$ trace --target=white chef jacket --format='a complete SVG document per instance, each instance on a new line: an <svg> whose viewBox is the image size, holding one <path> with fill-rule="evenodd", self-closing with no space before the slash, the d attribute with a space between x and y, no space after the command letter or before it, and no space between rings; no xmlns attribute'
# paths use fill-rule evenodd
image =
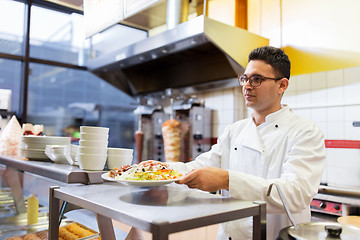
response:
<svg viewBox="0 0 360 240"><path fill-rule="evenodd" d="M223 133L218 139L217 144L213 145L210 151L203 153L193 161L185 164L181 163L175 163L170 165L183 171L209 166L220 167L229 171L229 193L231 197L243 200L252 201L260 200L266 202L267 218L267 240L275 239L281 229L287 226L291 225L275 187L269 196L266 196L269 185L274 182L279 185L296 224L307 222L311 221L310 203L313 197L317 193L325 163L325 149L323 133L314 123L295 114L286 106L278 111L266 116L265 122L257 127L251 118L238 121L226 127ZM252 217L221 224L218 235L219 240L226 240L230 237L234 240L252 239Z"/></svg>

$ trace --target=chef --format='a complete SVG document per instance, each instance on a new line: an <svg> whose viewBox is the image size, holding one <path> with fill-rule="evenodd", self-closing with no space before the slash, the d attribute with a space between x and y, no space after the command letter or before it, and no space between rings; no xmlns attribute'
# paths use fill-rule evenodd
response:
<svg viewBox="0 0 360 240"><path fill-rule="evenodd" d="M190 172L177 183L189 185L189 187L211 192L220 191L234 198L249 201L261 200L267 203L267 239L273 240L282 228L291 225L288 219L277 191L273 190L271 194L267 197L267 191L271 183L276 183L281 189L290 210L297 224L311 221L310 202L318 190L325 162L325 150L323 133L314 123L293 113L289 107L281 104L282 97L289 84L290 72L290 62L288 56L280 49L269 46L254 49L249 55L249 60L244 74L237 78L241 86L246 105L253 110L251 118L240 120L226 127L224 131L210 151L202 154L193 161L188 163L171 163L169 166ZM221 224L218 234L218 240L237 240L252 239L252 218L246 218Z"/></svg>

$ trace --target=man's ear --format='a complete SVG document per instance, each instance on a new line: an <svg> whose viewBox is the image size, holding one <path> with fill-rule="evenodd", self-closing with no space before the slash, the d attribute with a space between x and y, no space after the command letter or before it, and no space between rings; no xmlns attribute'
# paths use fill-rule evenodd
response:
<svg viewBox="0 0 360 240"><path fill-rule="evenodd" d="M279 80L278 81L278 92L281 94L283 94L288 87L289 81L287 78L283 78Z"/></svg>

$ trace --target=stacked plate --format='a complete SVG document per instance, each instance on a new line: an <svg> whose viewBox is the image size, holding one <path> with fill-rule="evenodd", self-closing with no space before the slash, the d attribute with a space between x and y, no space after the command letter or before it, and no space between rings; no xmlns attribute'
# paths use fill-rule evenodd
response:
<svg viewBox="0 0 360 240"><path fill-rule="evenodd" d="M46 144L45 153L53 162L58 163L67 163L70 156L70 144L68 145L47 145Z"/></svg>
<svg viewBox="0 0 360 240"><path fill-rule="evenodd" d="M45 153L46 144L47 145L70 145L71 139L70 137L66 137L44 136L32 136L28 135L30 136L22 136L22 141L20 147L20 151L23 156L29 159L48 159L48 157Z"/></svg>
<svg viewBox="0 0 360 240"><path fill-rule="evenodd" d="M107 159L107 154L108 138L109 128L99 127L81 126L80 129L79 154L78 159L80 168L86 170L103 170Z"/></svg>
<svg viewBox="0 0 360 240"><path fill-rule="evenodd" d="M79 159L78 161L79 153L79 146L77 145L72 144L70 147L70 155L67 159L68 163L71 165L75 166L79 166Z"/></svg>

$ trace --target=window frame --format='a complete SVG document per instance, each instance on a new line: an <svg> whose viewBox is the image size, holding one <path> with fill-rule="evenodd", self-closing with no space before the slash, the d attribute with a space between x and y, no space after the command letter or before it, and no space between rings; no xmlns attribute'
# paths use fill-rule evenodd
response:
<svg viewBox="0 0 360 240"><path fill-rule="evenodd" d="M20 122L26 122L27 112L27 98L28 94L29 74L29 67L30 63L39 63L47 65L63 67L81 70L88 70L87 67L59 62L30 57L30 30L31 8L33 5L51 10L57 11L69 14L76 13L83 14L83 11L82 11L65 6L50 2L46 1L38 0L15 0L13 1L21 2L25 4L24 18L25 23L24 26L24 42L23 40L24 52L23 50L24 55L16 55L4 53L0 53L0 58L15 60L21 61L22 65L21 73L20 92L20 101L19 112L17 113L17 117Z"/></svg>

